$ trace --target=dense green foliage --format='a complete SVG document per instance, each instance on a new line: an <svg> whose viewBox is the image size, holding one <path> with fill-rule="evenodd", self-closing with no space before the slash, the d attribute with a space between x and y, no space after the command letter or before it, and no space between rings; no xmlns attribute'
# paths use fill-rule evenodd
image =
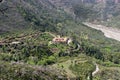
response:
<svg viewBox="0 0 120 80"><path fill-rule="evenodd" d="M119 67L120 65L120 52L119 48L120 46L120 42L114 41L116 40L109 39L104 36L102 32L89 28L81 23L79 20L75 19L75 20L62 9L57 8L51 3L47 0L26 0L20 1L15 0L11 1L5 2L0 6L0 8L5 7L5 4L12 6L15 4L13 8L9 8L5 13L7 14L0 15L0 30L2 34L0 34L0 79L13 80L42 80L53 80L58 79L58 75L61 78L72 78L74 77L81 80L86 80L89 76L92 80L92 78L100 80L102 76L102 80L107 80L112 74L113 73L113 78L117 80L118 78L119 80L119 73L118 69L114 70L118 73L114 73L110 67ZM117 13L117 9L115 13L108 11L112 9L113 8L109 8L110 4L106 4L108 5L105 9L104 6L100 4L98 4L94 6L90 4L86 5L76 5L72 6L72 7L76 17L78 18L78 17L83 21L90 20L94 20L95 18L98 20L102 20L108 19L108 15L104 19L100 18L102 17L109 13L114 15L115 16L120 16ZM54 37L53 35L67 36L71 38L73 42L69 44L65 43L56 43L50 44L50 43ZM107 67L110 69L101 69L101 72L98 73L96 77L92 77L92 73L95 69L94 61L98 64L103 67ZM107 11L105 12L107 13L103 14L99 11ZM50 67L54 68L56 68L51 71ZM116 19L113 16L113 18L114 23ZM95 8L95 12L99 13L98 14L94 13L94 8ZM84 57L86 58L82 58L82 55L86 56ZM107 71L110 73L112 73L108 75ZM64 77L60 75L63 73ZM110 25L114 25L112 22ZM99 6L98 9L96 7ZM118 19L119 21L119 17L117 17Z"/></svg>

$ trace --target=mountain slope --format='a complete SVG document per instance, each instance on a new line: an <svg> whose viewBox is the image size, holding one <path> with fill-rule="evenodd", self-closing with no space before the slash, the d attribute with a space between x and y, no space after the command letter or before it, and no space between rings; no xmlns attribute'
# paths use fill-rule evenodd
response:
<svg viewBox="0 0 120 80"><path fill-rule="evenodd" d="M120 65L120 52L119 48L120 46L120 42L107 38L104 35L101 31L98 31L90 28L82 23L82 21L84 21L89 20L92 15L90 14L92 13L97 14L92 11L94 6L90 3L91 4L82 4L81 6L81 0L25 0L5 0L4 2L0 3L0 11L1 9L5 10L0 14L0 31L4 32L6 34L0 34L0 69L1 67L0 79L10 79L17 80L15 79L24 80L28 79L26 80L32 79L30 80L45 79L54 80L62 78L67 79L75 78L76 79L87 80L85 79L90 78L92 80L93 77L99 76L96 78L101 79L101 75L104 71L102 71L102 67L105 67L109 69L109 72L112 72L112 69L109 67L119 67ZM95 63L99 65L100 70L94 75L96 76L92 76L92 72L96 71L95 70ZM72 40L70 44L67 44L67 41L69 41L69 39ZM67 38L68 39L64 42L58 42L65 39ZM118 72L117 75L113 73L116 77L118 77L120 72ZM105 78L109 73L105 71L106 75L105 74ZM111 76L112 74L109 74L110 78L114 80ZM57 37L56 41L53 40ZM116 73L118 70L120 69L116 69ZM97 17L95 16L93 20ZM76 19L74 18L79 17Z"/></svg>
<svg viewBox="0 0 120 80"><path fill-rule="evenodd" d="M2 3L0 3L0 8L3 9L7 8L2 15L2 13L0 13L0 26L1 24L0 29L2 31L8 31L18 29L22 29L31 28L31 27L36 29L36 28L44 31L45 30L50 30L55 31L56 24L61 21L65 19L64 12L61 13L61 12L56 11L55 7L47 0L39 0L35 1L29 0L23 0L15 1L17 0L8 1L6 0Z"/></svg>

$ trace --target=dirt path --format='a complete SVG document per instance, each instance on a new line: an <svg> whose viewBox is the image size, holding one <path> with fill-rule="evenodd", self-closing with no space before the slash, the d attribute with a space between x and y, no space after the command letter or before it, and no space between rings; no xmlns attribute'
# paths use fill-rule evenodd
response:
<svg viewBox="0 0 120 80"><path fill-rule="evenodd" d="M120 41L120 30L116 28L107 27L102 25L98 25L90 23L82 23L85 25L94 29L102 31L106 37L114 39L118 41Z"/></svg>
<svg viewBox="0 0 120 80"><path fill-rule="evenodd" d="M98 64L95 63L96 67L95 71L92 73L92 77L93 76L99 71L99 67Z"/></svg>

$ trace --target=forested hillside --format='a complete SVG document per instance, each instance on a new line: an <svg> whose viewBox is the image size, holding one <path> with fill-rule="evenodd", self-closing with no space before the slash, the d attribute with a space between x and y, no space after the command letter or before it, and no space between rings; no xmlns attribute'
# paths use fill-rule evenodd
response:
<svg viewBox="0 0 120 80"><path fill-rule="evenodd" d="M0 3L0 9L3 10L0 14L1 14L0 17L0 26L1 24L0 29L2 31L9 31L11 30L22 29L20 30L28 28L39 29L42 31L48 30L49 31L56 31L56 27L57 23L65 20L65 18L67 18L67 14L66 17L64 12L65 11L60 11L58 12L53 5L46 0L47 1L41 0L36 1L28 0L17 0L19 1L14 0L10 1L4 0L3 3Z"/></svg>
<svg viewBox="0 0 120 80"><path fill-rule="evenodd" d="M58 8L65 10L68 14L72 15L73 18L79 20L83 20L81 21L88 19L87 21L95 22L97 21L98 23L102 22L100 23L104 24L109 27L118 27L118 29L120 25L119 24L120 9L120 5L119 0L117 1L119 2L115 2L118 0L98 0L100 1L96 0L70 0L72 1L66 0L48 0L51 2Z"/></svg>
<svg viewBox="0 0 120 80"><path fill-rule="evenodd" d="M120 52L119 48L120 46L120 42L112 39L106 38L102 32L90 28L82 23L84 21L92 22L96 21L100 24L103 20L107 26L106 20L110 18L110 21L115 20L119 20L118 14L119 10L118 8L119 4L113 6L117 6L115 8L109 4L105 9L102 4L94 3L84 3L79 0L22 0L3 0L0 4L0 79L3 80L88 80L109 80L107 79L115 80L119 80L120 68ZM103 9L107 12L105 14L101 13L101 9ZM103 17L103 16L108 14L113 16L109 18L109 16ZM114 8L115 11L110 11Z"/></svg>

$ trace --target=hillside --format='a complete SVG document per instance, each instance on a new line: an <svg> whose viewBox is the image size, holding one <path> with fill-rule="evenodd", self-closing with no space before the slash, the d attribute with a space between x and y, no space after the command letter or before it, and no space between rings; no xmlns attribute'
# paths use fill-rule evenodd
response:
<svg viewBox="0 0 120 80"><path fill-rule="evenodd" d="M55 27L57 23L65 19L66 18L62 16L64 15L63 13L65 12L60 12L56 11L54 5L52 5L49 1L41 0L36 1L28 0L23 0L15 1L17 0L9 1L6 0L2 3L0 3L0 9L5 11L2 12L4 13L0 13L0 26L1 24L0 29L2 31L9 31L13 30L20 29L22 30L27 28L40 29L42 31L47 30L51 31L49 30L55 31ZM58 17L60 18L57 18Z"/></svg>
<svg viewBox="0 0 120 80"><path fill-rule="evenodd" d="M3 80L30 80L67 80L101 80L101 79L105 80L109 79L114 80L119 80L120 68L120 52L119 48L120 46L120 42L109 38L106 38L102 32L98 30L93 29L84 24L83 25L83 21L94 21L94 19L97 19L99 24L101 24L100 22L101 17L96 18L96 11L99 15L99 11L101 8L96 10L96 7L100 4L92 3L82 3L81 0L70 0L72 1L66 0L4 0L0 5L0 10L3 10L2 12L0 11L0 64L0 79ZM93 4L97 4L94 7ZM113 69L115 70L113 73ZM110 13L113 11L109 12Z"/></svg>
<svg viewBox="0 0 120 80"><path fill-rule="evenodd" d="M118 29L120 25L119 24L119 20L120 12L119 14L120 10L120 5L119 7L120 3L119 0L118 1L116 0L98 0L100 1L96 0L69 0L71 1L67 0L49 0L51 3L59 9L63 9L65 11L75 19L79 20L79 19L83 21L85 17L85 20L88 19L87 21L94 22L98 21L96 22L102 24L103 24L109 27L118 27Z"/></svg>

